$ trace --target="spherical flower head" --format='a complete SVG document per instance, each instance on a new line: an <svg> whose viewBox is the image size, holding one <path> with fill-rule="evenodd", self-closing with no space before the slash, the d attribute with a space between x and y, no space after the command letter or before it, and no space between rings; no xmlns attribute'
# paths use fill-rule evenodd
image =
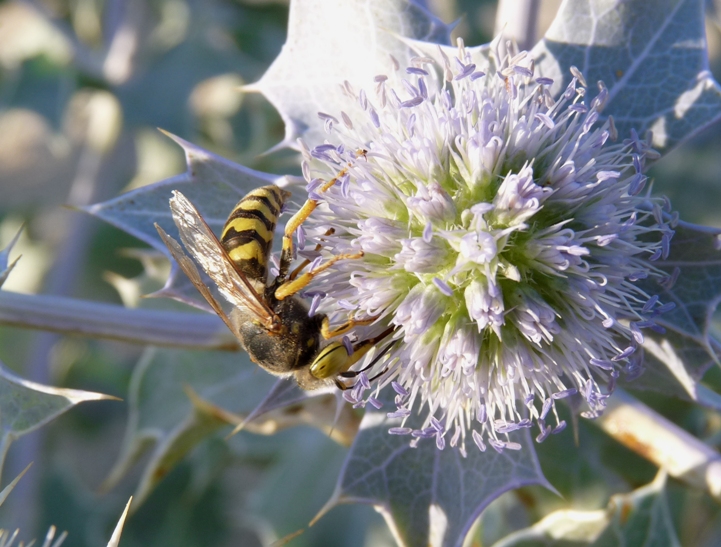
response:
<svg viewBox="0 0 721 547"><path fill-rule="evenodd" d="M506 435L521 428L537 428L538 442L565 426L556 413L555 402L572 395L590 418L601 413L620 373L636 376L641 370L641 328L660 329L652 320L665 307L635 284L640 278L659 274L651 262L667 253L672 231L665 220L662 203L642 194L646 179L642 172L645 159L654 153L637 136L618 144L612 119L597 121L609 93L600 82L598 95L589 102L582 75L574 68L571 83L557 100L549 92L552 80L534 76L533 62L523 53L478 69L461 44L455 57L436 67L429 58L419 58L399 77L377 76L375 99L346 85L346 94L361 105L366 117L353 120L346 112L324 115L329 142L305 151L303 170L311 197L319 206L306 224L302 254L331 256L363 252L362 258L338 261L314 280L315 307L339 324L349 317L374 320L352 331L350 341L368 339L393 326L393 332L353 368L360 372L345 398L358 405L373 402L379 389L392 384L397 408L388 415L403 419L418 411L426 418L422 428L394 427L391 433L434 438L439 448L457 445L464 454L470 439L483 451L488 444L498 450L519 448Z"/></svg>

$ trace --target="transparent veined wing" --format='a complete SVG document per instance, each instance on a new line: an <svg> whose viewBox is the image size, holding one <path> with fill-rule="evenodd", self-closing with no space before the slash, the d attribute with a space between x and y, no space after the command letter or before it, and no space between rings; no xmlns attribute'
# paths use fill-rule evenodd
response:
<svg viewBox="0 0 721 547"><path fill-rule="evenodd" d="M248 312L269 331L276 331L280 324L279 319L244 276L236 270L226 252L213 232L190 201L178 191L174 191L169 203L175 224L178 228L181 240L187 251L217 286L219 291L228 302ZM180 266L214 309L219 303L208 300L209 291L200 280L206 291L202 290L180 261ZM179 260L170 245L169 248L175 259ZM167 246L168 241L164 238Z"/></svg>

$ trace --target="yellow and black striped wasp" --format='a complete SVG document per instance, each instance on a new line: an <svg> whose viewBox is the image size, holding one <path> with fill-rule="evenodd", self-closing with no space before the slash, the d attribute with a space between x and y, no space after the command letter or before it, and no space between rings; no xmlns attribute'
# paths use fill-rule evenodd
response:
<svg viewBox="0 0 721 547"><path fill-rule="evenodd" d="M348 388L339 378L353 376L347 371L375 345L392 333L389 327L378 336L353 344L351 353L341 341L321 342L345 334L358 325L372 324L376 318L358 320L350 318L342 325L332 329L327 315L320 314L309 317L309 306L297 293L307 286L313 278L339 260L361 258L363 253L336 255L312 271L302 272L311 263L307 260L291 272L294 232L315 209L318 203L310 198L287 223L284 232L278 275L268 284L268 262L272 248L276 223L290 192L273 185L256 188L240 200L230 214L218 239L190 201L178 191L174 191L170 203L171 212L184 246L195 261L189 258L178 243L155 223L160 236L183 271L228 327L255 363L276 376L294 376L301 387L309 391L335 383L342 389ZM231 314L226 313L201 278L195 264L196 262L217 286L219 291L233 306ZM337 177L324 185L324 191L337 181Z"/></svg>

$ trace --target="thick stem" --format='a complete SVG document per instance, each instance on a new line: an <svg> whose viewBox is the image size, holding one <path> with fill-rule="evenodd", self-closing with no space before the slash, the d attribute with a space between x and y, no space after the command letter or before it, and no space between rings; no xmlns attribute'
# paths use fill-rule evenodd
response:
<svg viewBox="0 0 721 547"><path fill-rule="evenodd" d="M704 490L717 500L721 502L721 455L713 449L651 409L622 390L617 390L609 400L604 414L593 422L616 440L656 465L666 470L668 474L695 488Z"/></svg>
<svg viewBox="0 0 721 547"><path fill-rule="evenodd" d="M27 295L0 290L0 324L90 337L117 340L133 343L194 349L235 350L241 349L238 343L217 316L207 314L159 311L139 309L130 309L115 305L98 303L71 298L47 295Z"/></svg>

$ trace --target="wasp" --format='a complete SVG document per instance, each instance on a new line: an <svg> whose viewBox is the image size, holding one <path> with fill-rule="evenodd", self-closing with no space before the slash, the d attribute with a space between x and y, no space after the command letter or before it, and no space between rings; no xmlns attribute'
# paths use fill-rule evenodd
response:
<svg viewBox="0 0 721 547"><path fill-rule="evenodd" d="M330 258L313 270L303 272L310 262L306 260L291 272L294 232L318 205L310 198L286 224L277 276L268 284L268 262L271 254L277 220L291 193L277 186L269 185L252 190L238 202L231 212L218 239L192 203L178 191L174 191L169 205L183 245L194 260L187 256L180 245L156 223L155 227L173 257L194 285L235 336L254 362L272 374L283 377L294 376L301 388L311 390L334 384L343 389L349 388L341 379L354 376L349 368L358 361L373 347L391 334L394 329L388 328L379 335L349 346L334 339L350 331L358 325L371 325L378 318L356 319L350 316L344 324L332 328L328 317L322 313L309 317L309 306L298 294L314 277L340 260L361 258L364 254L342 254ZM195 263L213 280L221 295L234 307L228 315L201 278ZM342 171L338 176L325 184L321 190L326 190L342 176Z"/></svg>

